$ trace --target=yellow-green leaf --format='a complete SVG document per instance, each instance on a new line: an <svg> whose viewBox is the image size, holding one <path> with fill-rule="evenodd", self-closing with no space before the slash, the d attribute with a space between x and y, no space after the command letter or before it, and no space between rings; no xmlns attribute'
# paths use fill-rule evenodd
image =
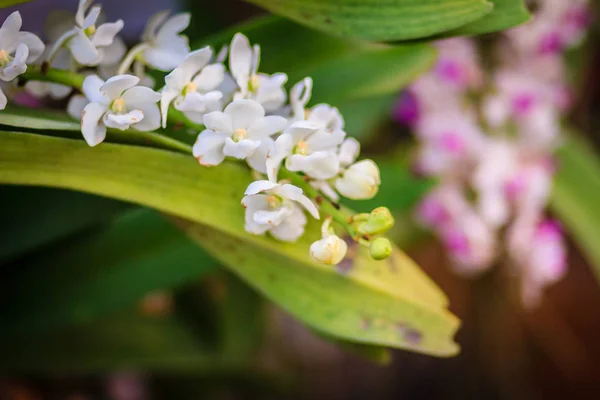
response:
<svg viewBox="0 0 600 400"><path fill-rule="evenodd" d="M376 328L378 319L389 317L382 331L361 330L360 325L351 325L362 309L355 310L352 318L343 320L343 324L330 326L323 314L314 317L303 312L304 308L291 308L287 302L285 306L297 317L317 329L335 336L351 340L413 349L433 354L448 355L455 353L457 348L451 339L458 325L457 319L446 311L447 299L441 291L414 263L398 250L389 261L376 262L359 255L343 275L326 266L310 263L307 253L310 243L319 238L319 223L309 223L306 233L299 242L292 244L279 243L268 237L258 237L247 234L243 227L243 209L240 204L245 188L252 179L250 171L241 165L227 162L216 168L202 168L191 156L154 149L106 143L91 149L82 141L23 133L0 132L0 183L59 187L82 191L137 203L201 224L197 232L214 232L203 236L207 241L212 237L223 237L222 243L239 244L241 251L230 254L216 254L218 258L240 274L236 264L244 253L255 254L258 265L270 263L265 269L284 268L296 271L299 280L304 279L305 283L323 280L323 289L327 292L330 284L342 291L340 300L358 308L358 303L342 298L351 295L349 288L353 287L364 295L373 296L373 314L363 315L367 322L372 318ZM406 331L412 338L417 330L422 338L418 344L405 342L402 335L391 335L394 320L401 332ZM268 281L259 273L251 283L266 294ZM221 240L205 247L213 253L219 249ZM286 301L286 297L279 298L271 294L270 297L280 303Z"/></svg>
<svg viewBox="0 0 600 400"><path fill-rule="evenodd" d="M284 16L305 25L334 35L356 37L367 40L382 41L405 40L430 36L453 29L477 20L492 11L493 3L483 0L295 0L246 0L265 8L273 13Z"/></svg>

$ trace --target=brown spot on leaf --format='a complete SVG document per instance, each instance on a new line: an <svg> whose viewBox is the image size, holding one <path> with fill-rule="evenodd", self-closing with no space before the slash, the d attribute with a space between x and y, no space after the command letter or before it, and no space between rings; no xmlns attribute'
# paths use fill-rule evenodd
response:
<svg viewBox="0 0 600 400"><path fill-rule="evenodd" d="M403 322L397 324L397 328L404 341L411 345L416 346L420 344L422 340L422 333L417 330L409 325Z"/></svg>

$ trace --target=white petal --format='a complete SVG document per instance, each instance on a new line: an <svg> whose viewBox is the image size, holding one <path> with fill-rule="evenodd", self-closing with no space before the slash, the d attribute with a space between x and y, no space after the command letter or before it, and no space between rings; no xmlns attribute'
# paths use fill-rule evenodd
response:
<svg viewBox="0 0 600 400"><path fill-rule="evenodd" d="M129 89L125 90L121 96L128 108L137 108L138 105L147 104L154 104L161 100L161 95L153 90L147 87L141 86L134 86Z"/></svg>
<svg viewBox="0 0 600 400"><path fill-rule="evenodd" d="M282 162L287 156L291 155L293 150L294 144L292 135L288 134L281 134L274 143L274 148L269 152L267 157L266 164L267 174L269 179L275 181L277 177L280 166Z"/></svg>
<svg viewBox="0 0 600 400"><path fill-rule="evenodd" d="M282 107L286 100L287 96L286 92L283 86L287 80L287 74L279 73L270 76L262 74L259 76L260 82L258 89L254 98L264 107L267 112L273 112Z"/></svg>
<svg viewBox="0 0 600 400"><path fill-rule="evenodd" d="M170 47L155 47L146 49L143 53L143 57L146 63L155 68L162 71L169 71L175 68L182 63L189 51L189 48L186 42L182 42L178 37L176 41L175 39Z"/></svg>
<svg viewBox="0 0 600 400"><path fill-rule="evenodd" d="M93 102L103 103L108 104L109 99L100 91L105 82L101 78L96 75L90 75L85 78L83 85L83 92L88 99Z"/></svg>
<svg viewBox="0 0 600 400"><path fill-rule="evenodd" d="M83 26L85 19L85 15L87 10L91 5L93 1L94 0L80 0L78 4L78 8L76 12L75 19L76 22L79 26Z"/></svg>
<svg viewBox="0 0 600 400"><path fill-rule="evenodd" d="M219 164L224 160L225 156L223 153L223 148L226 136L207 129L200 133L193 147L193 154L198 160L201 165L210 166L214 166Z"/></svg>
<svg viewBox="0 0 600 400"><path fill-rule="evenodd" d="M237 33L234 37L231 43L229 58L230 70L234 78L238 84L244 91L247 87L248 81L248 77L251 71L252 61L253 56L251 47L247 37L241 33Z"/></svg>
<svg viewBox="0 0 600 400"><path fill-rule="evenodd" d="M135 105L135 109L140 110L144 116L142 120L132 125L132 129L133 128L140 131L152 131L160 128L161 124L161 115L160 110L158 105L154 103L140 103Z"/></svg>
<svg viewBox="0 0 600 400"><path fill-rule="evenodd" d="M124 42L120 37L116 36L113 41L110 45L101 49L103 53L102 60L100 63L101 66L110 66L115 65L120 63L122 59L126 54L127 48Z"/></svg>
<svg viewBox="0 0 600 400"><path fill-rule="evenodd" d="M265 112L262 106L253 100L243 99L241 100L237 100L231 103L225 108L224 113L229 116L232 122L232 127L234 131L238 129L248 129L252 123L259 119L264 117Z"/></svg>
<svg viewBox="0 0 600 400"><path fill-rule="evenodd" d="M203 92L207 92L212 91L216 89L223 83L225 76L225 68L223 64L212 64L203 68L201 72L192 80L197 86L197 90Z"/></svg>
<svg viewBox="0 0 600 400"><path fill-rule="evenodd" d="M269 231L272 236L281 241L290 242L295 242L301 237L304 232L304 228L307 222L306 217L302 211L298 207L294 207L293 213L280 224L276 227L271 228Z"/></svg>
<svg viewBox="0 0 600 400"><path fill-rule="evenodd" d="M75 95L71 97L67 106L67 111L72 117L77 119L81 119L82 113L84 109L90 102L85 96L79 95Z"/></svg>
<svg viewBox="0 0 600 400"><path fill-rule="evenodd" d="M129 112L124 114L117 114L109 112L105 115L104 120L106 126L113 128L124 130L129 128L132 124L136 124L144 119L144 115L142 111L138 110L133 110Z"/></svg>
<svg viewBox="0 0 600 400"><path fill-rule="evenodd" d="M309 137L306 141L308 148L311 152L322 150L329 150L336 151L338 146L342 143L346 135L344 131L340 130L328 131L330 130L320 129Z"/></svg>
<svg viewBox="0 0 600 400"><path fill-rule="evenodd" d="M99 55L97 49L81 29L74 28L75 35L67 42L67 46L76 60L81 64L90 66L99 61Z"/></svg>
<svg viewBox="0 0 600 400"><path fill-rule="evenodd" d="M166 86L170 89L175 90L181 92L184 88L188 81L185 80L184 75L183 69L179 67L175 68L170 74L166 75L165 80Z"/></svg>
<svg viewBox="0 0 600 400"><path fill-rule="evenodd" d="M206 128L216 132L221 132L229 134L233 133L232 122L228 115L222 112L216 111L205 115L203 119Z"/></svg>
<svg viewBox="0 0 600 400"><path fill-rule="evenodd" d="M356 139L352 138L346 138L340 147L339 156L340 163L345 166L352 164L358 156L360 152L360 143Z"/></svg>
<svg viewBox="0 0 600 400"><path fill-rule="evenodd" d="M268 191L272 189L281 186L274 182L266 180L259 180L251 183L247 188L244 194L247 195L254 195L263 192Z"/></svg>
<svg viewBox="0 0 600 400"><path fill-rule="evenodd" d="M20 44L18 46L13 60L0 71L0 79L7 81L13 80L15 78L19 75L25 72L27 69L26 61L28 56L28 47L24 44Z"/></svg>
<svg viewBox="0 0 600 400"><path fill-rule="evenodd" d="M189 26L191 17L190 13L179 13L169 18L158 30L156 34L156 42L165 45L169 45L173 39L175 37Z"/></svg>
<svg viewBox="0 0 600 400"><path fill-rule="evenodd" d="M242 205L246 208L245 215L245 230L251 234L260 235L265 233L269 229L269 225L265 225L259 224L254 221L254 213L258 210L263 209L267 209L267 195L260 195L245 196L242 200Z"/></svg>
<svg viewBox="0 0 600 400"><path fill-rule="evenodd" d="M319 127L313 123L305 121L297 121L288 127L284 132L284 134L291 135L294 143L305 139L319 130Z"/></svg>
<svg viewBox="0 0 600 400"><path fill-rule="evenodd" d="M193 76L196 74L206 66L210 60L212 56L212 49L208 46L203 48L192 52L188 54L183 62L179 67L182 72L182 78L185 83L191 82Z"/></svg>
<svg viewBox="0 0 600 400"><path fill-rule="evenodd" d="M302 189L290 184L284 184L276 189L276 193L280 194L283 197L296 201L302 205L314 218L319 219L319 213L317 208L313 202L307 197L303 193Z"/></svg>
<svg viewBox="0 0 600 400"><path fill-rule="evenodd" d="M244 159L254 153L254 152L258 147L260 143L252 140L247 139L241 140L236 143L232 139L228 137L225 141L224 152L225 156L233 157L239 159Z"/></svg>
<svg viewBox="0 0 600 400"><path fill-rule="evenodd" d="M0 89L0 110L2 110L6 108L7 102L7 98L3 91L2 90L1 86Z"/></svg>
<svg viewBox="0 0 600 400"><path fill-rule="evenodd" d="M170 10L163 10L156 13L150 17L142 35L142 41L147 42L152 41L156 37L156 33L160 25L162 25L167 19L170 13Z"/></svg>
<svg viewBox="0 0 600 400"><path fill-rule="evenodd" d="M260 140L260 145L253 153L253 154L246 158L248 165L253 169L261 173L265 174L267 171L266 162L268 153L273 149L274 141L270 138L264 138Z"/></svg>
<svg viewBox="0 0 600 400"><path fill-rule="evenodd" d="M4 49L5 51L12 52L12 50L16 48L17 44L17 39L22 23L22 19L20 14L17 10L8 16L5 20L0 28L0 49Z"/></svg>
<svg viewBox="0 0 600 400"><path fill-rule="evenodd" d="M282 207L275 210L259 210L253 213L253 219L255 223L262 225L267 225L272 228L279 225L287 218L292 214L293 210L292 208Z"/></svg>
<svg viewBox="0 0 600 400"><path fill-rule="evenodd" d="M313 178L321 180L332 178L339 173L339 160L334 152L319 151L309 155L305 156L297 154L293 154L286 159L286 167L291 171L298 171L303 172Z"/></svg>
<svg viewBox="0 0 600 400"><path fill-rule="evenodd" d="M104 83L100 89L101 92L111 100L114 100L120 97L123 93L125 91L135 86L139 83L140 79L135 76L126 74L124 75L120 75L114 76L110 78Z"/></svg>
<svg viewBox="0 0 600 400"><path fill-rule="evenodd" d="M287 120L283 117L277 116L266 116L255 121L249 126L248 131L248 136L254 139L258 139L272 136L276 133L280 132L284 129L287 124Z"/></svg>
<svg viewBox="0 0 600 400"><path fill-rule="evenodd" d="M62 99L66 97L71 93L72 89L71 87L58 84L50 84L49 87L50 92L49 93L51 97L52 98L58 100Z"/></svg>
<svg viewBox="0 0 600 400"><path fill-rule="evenodd" d="M179 97L179 91L171 90L164 88L161 94L161 99L160 103L162 122L162 127L165 128L167 121L168 110L171 103L178 95Z"/></svg>
<svg viewBox="0 0 600 400"><path fill-rule="evenodd" d="M101 10L101 6L93 6L89 11L83 22L80 26L84 30L90 27L95 24L97 20Z"/></svg>
<svg viewBox="0 0 600 400"><path fill-rule="evenodd" d="M207 113L207 100L213 100L212 97L208 98L206 96L196 92L191 92L193 93L189 93L184 97L179 98L175 105L176 109L185 112L190 112L188 111L196 112ZM219 94L221 92L216 92ZM218 96L217 100L220 98Z"/></svg>
<svg viewBox="0 0 600 400"><path fill-rule="evenodd" d="M117 34L123 29L124 23L122 20L118 20L113 23L105 23L99 26L94 34L92 38L92 42L95 46L100 47L105 47L110 46L113 42Z"/></svg>
<svg viewBox="0 0 600 400"><path fill-rule="evenodd" d="M103 141L106 135L106 127L101 120L107 109L104 105L97 103L89 103L83 110L81 118L81 123L82 133L89 146L95 146Z"/></svg>
<svg viewBox="0 0 600 400"><path fill-rule="evenodd" d="M42 54L44 52L45 46L41 39L33 33L25 32L19 32L17 36L17 42L25 44L28 47L29 53L27 60L27 64L33 62L39 58Z"/></svg>

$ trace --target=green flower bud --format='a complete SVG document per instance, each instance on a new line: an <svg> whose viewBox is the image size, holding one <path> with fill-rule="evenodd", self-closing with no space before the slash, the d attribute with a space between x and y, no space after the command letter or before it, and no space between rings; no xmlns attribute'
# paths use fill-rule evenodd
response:
<svg viewBox="0 0 600 400"><path fill-rule="evenodd" d="M384 233L392 227L394 223L394 219L388 208L384 207L378 207L371 212L364 221L362 218L357 221L355 218L356 228L361 235L375 235Z"/></svg>
<svg viewBox="0 0 600 400"><path fill-rule="evenodd" d="M370 256L375 260L382 260L390 256L393 250L391 242L387 238L381 237L372 241L369 248Z"/></svg>

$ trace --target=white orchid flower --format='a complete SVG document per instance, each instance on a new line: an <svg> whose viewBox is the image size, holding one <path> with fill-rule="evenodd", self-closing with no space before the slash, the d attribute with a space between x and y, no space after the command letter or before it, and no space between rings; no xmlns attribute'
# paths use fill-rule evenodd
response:
<svg viewBox="0 0 600 400"><path fill-rule="evenodd" d="M74 25L62 33L62 35L55 40L52 49L48 55L48 60L52 61L59 49L65 47L70 51L73 57L78 63L88 66L95 66L101 63L105 55L105 49L110 47L113 43L117 34L121 31L124 25L122 20L110 23L104 23L96 26L101 10L101 6L92 6L93 0L80 0L73 22L70 15L66 13L54 13L49 20L49 27L48 29L51 33L50 37L55 35L59 30L64 29L68 21Z"/></svg>
<svg viewBox="0 0 600 400"><path fill-rule="evenodd" d="M322 239L312 243L310 247L310 257L317 262L329 265L337 265L343 260L346 255L348 247L346 242L335 234L330 227L331 218L327 218L322 226Z"/></svg>
<svg viewBox="0 0 600 400"><path fill-rule="evenodd" d="M107 127L123 130L131 127L141 131L150 131L160 128L160 111L157 103L160 99L160 94L146 87L136 86L139 82L139 78L131 75L120 75L112 77L105 82L96 75L91 75L86 78L83 85L83 90L90 103L86 105L81 115L81 123L83 136L90 146L94 146L100 143L105 139Z"/></svg>
<svg viewBox="0 0 600 400"><path fill-rule="evenodd" d="M139 46L141 58L143 62L161 71L168 71L172 70L182 63L190 51L188 40L187 36L179 34L189 26L191 17L190 13L181 13L173 15L169 19L170 11L166 10L157 13L150 18L142 35L142 42Z"/></svg>
<svg viewBox="0 0 600 400"><path fill-rule="evenodd" d="M290 184L280 184L265 180L260 180L250 184L245 192L245 196L242 200L242 205L246 208L245 215L245 228L247 232L257 235L262 235L268 232L279 241L294 242L303 234L307 220L302 208L307 210L314 218L319 219L319 213L314 203L304 195L302 189Z"/></svg>
<svg viewBox="0 0 600 400"><path fill-rule="evenodd" d="M225 67L221 64L209 64L212 56L212 51L210 47L206 47L189 54L180 66L173 70L165 79L166 85L162 91L161 107L163 127L166 127L168 109L170 104L174 101L174 107L185 114L187 118L197 123L202 123L204 114L222 109L221 99L223 95L217 88L224 82Z"/></svg>
<svg viewBox="0 0 600 400"><path fill-rule="evenodd" d="M262 173L266 172L265 162L267 154L273 143L271 136L283 130L287 122L285 118L278 116L265 116L265 111L261 105L253 100L244 99L234 101L227 106L223 112L217 111L206 114L203 119L205 125L207 129L200 133L193 148L193 153L201 165L212 166L220 164L226 156L233 157L239 159L245 159L252 168Z"/></svg>
<svg viewBox="0 0 600 400"><path fill-rule="evenodd" d="M287 75L282 73L278 73L271 75L258 73L258 69L260 61L260 48L257 44L251 47L248 38L241 33L237 33L231 42L229 60L231 74L237 83L239 91L236 95L236 99L245 98L252 99L260 103L268 113L274 112L280 109L285 103L287 96L284 85L287 81Z"/></svg>
<svg viewBox="0 0 600 400"><path fill-rule="evenodd" d="M21 32L22 20L19 12L15 11L8 16L0 28L0 79L7 82L12 80L27 70L27 64L36 60L44 52L44 43L35 35L28 32ZM4 109L7 104L7 100L6 96L0 88L0 110Z"/></svg>
<svg viewBox="0 0 600 400"><path fill-rule="evenodd" d="M285 158L285 165L288 170L302 172L314 179L320 180L332 178L338 174L340 169L340 164L337 151L345 136L345 132L338 129L333 131L322 128L318 125L307 121L297 121L290 126L275 141L274 148L269 154L267 161L267 173L270 179L275 179L278 173L281 164Z"/></svg>

